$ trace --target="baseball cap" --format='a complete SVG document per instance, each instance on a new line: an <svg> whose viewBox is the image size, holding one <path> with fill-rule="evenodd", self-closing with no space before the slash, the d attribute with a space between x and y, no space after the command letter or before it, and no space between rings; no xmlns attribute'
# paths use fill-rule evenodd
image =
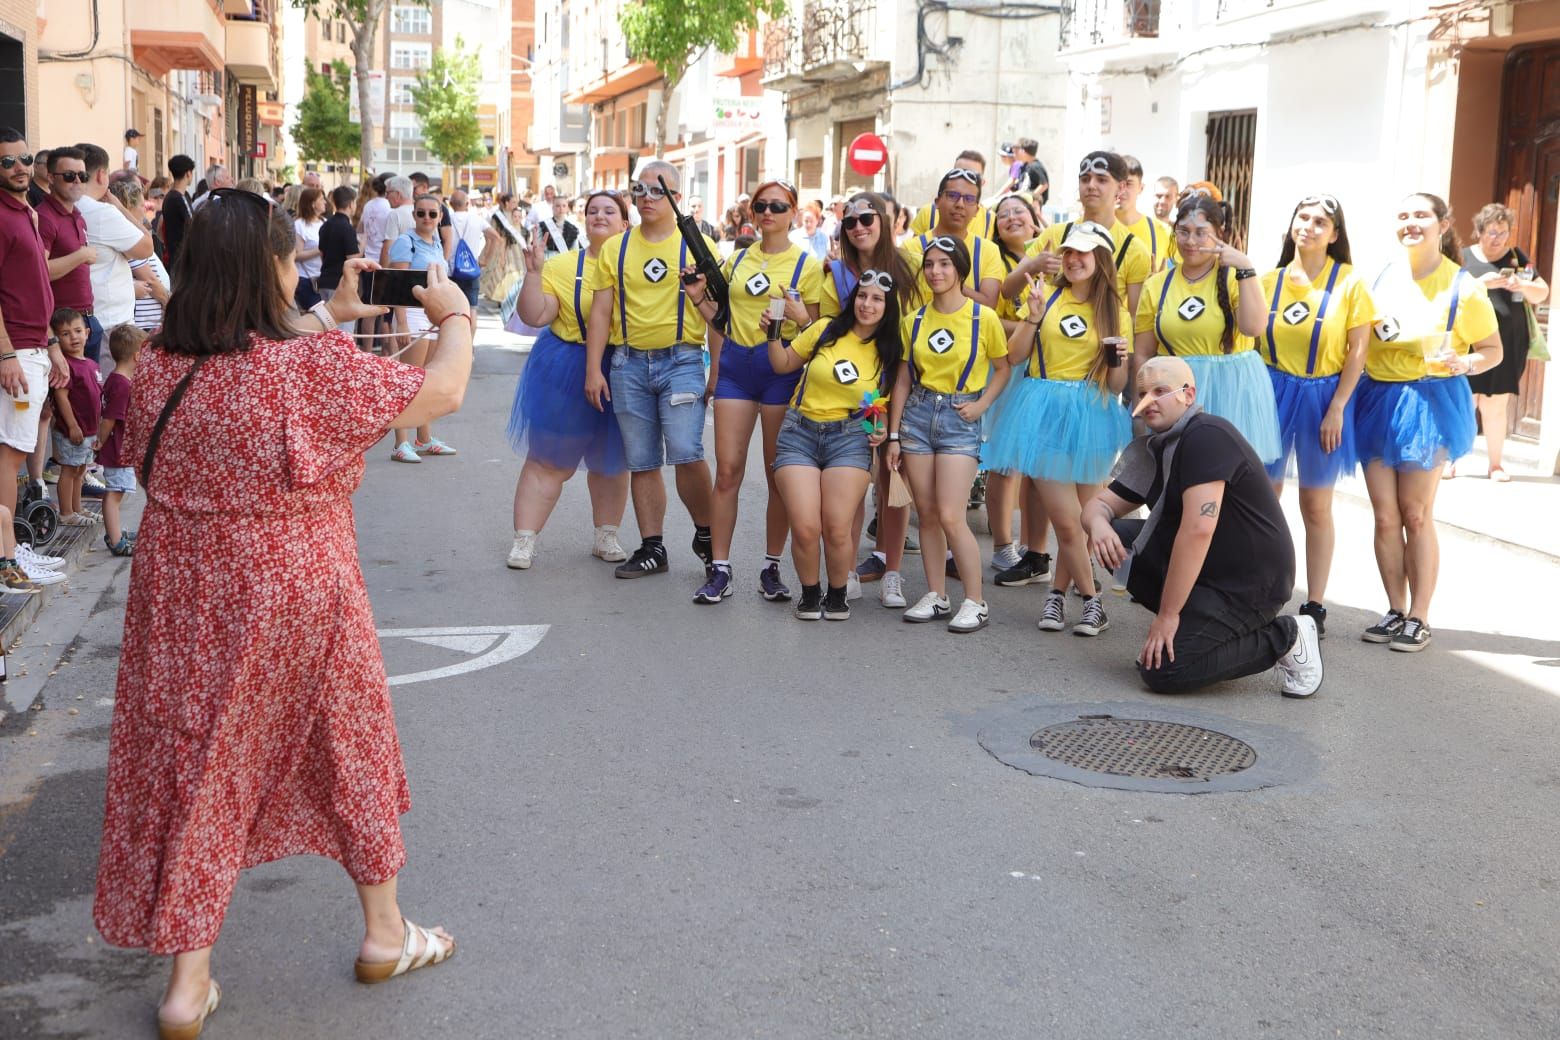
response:
<svg viewBox="0 0 1560 1040"><path fill-rule="evenodd" d="M999 145L999 154L1005 157L1010 157L1016 154L1013 143L1004 142Z"/></svg>
<svg viewBox="0 0 1560 1040"><path fill-rule="evenodd" d="M139 130L133 128L126 131L125 138L127 140L144 136Z"/></svg>
<svg viewBox="0 0 1560 1040"><path fill-rule="evenodd" d="M1114 242L1108 230L1098 223L1091 221L1081 221L1074 224L1061 244L1060 249L1082 252L1091 252L1096 248L1102 247L1109 251L1114 251Z"/></svg>

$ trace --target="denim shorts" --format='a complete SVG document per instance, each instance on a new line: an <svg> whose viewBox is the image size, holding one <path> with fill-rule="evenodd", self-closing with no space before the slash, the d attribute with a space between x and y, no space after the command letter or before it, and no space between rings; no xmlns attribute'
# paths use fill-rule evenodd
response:
<svg viewBox="0 0 1560 1040"><path fill-rule="evenodd" d="M105 466L103 470L103 478L107 491L133 495L137 488L134 467L125 466L111 467Z"/></svg>
<svg viewBox="0 0 1560 1040"><path fill-rule="evenodd" d="M956 405L980 399L981 393L941 394L918 387L911 391L901 415L900 431L901 453L925 455L965 455L979 459L981 428L980 421L965 421L955 410Z"/></svg>
<svg viewBox="0 0 1560 1040"><path fill-rule="evenodd" d="M860 421L850 419L827 422L820 422L807 418L794 409L789 409L784 417L778 436L774 467L775 471L785 466L804 466L821 470L840 467L856 468L870 472L872 451Z"/></svg>
<svg viewBox="0 0 1560 1040"><path fill-rule="evenodd" d="M700 346L681 344L669 348L649 350L621 346L612 353L609 380L613 408L622 437L627 467L632 473L655 470L666 464L679 465L704 459L705 393L707 379Z"/></svg>
<svg viewBox="0 0 1560 1040"><path fill-rule="evenodd" d="M768 405L786 405L791 399L801 376L801 370L783 375L777 375L770 365L767 344L750 348L728 339L721 348L715 398L743 400Z"/></svg>
<svg viewBox="0 0 1560 1040"><path fill-rule="evenodd" d="M92 435L86 435L80 445L73 444L65 433L56 427L52 433L52 451L55 461L62 466L85 466L92 463L95 454L92 444Z"/></svg>

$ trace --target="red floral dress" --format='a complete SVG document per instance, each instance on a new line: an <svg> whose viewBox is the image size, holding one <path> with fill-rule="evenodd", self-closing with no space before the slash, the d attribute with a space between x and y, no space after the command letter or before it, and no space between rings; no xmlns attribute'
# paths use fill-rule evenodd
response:
<svg viewBox="0 0 1560 1040"><path fill-rule="evenodd" d="M397 817L411 807L375 625L359 564L351 500L364 472L363 455L421 388L424 371L359 351L344 333L330 332L279 342L258 339L248 352L207 357L163 432L133 564L112 725L106 800L94 919L106 941L166 955L214 944L241 869L297 853L339 860L357 883L376 884L394 877L406 860ZM194 359L148 349L135 372L125 450L139 464L156 416Z"/></svg>

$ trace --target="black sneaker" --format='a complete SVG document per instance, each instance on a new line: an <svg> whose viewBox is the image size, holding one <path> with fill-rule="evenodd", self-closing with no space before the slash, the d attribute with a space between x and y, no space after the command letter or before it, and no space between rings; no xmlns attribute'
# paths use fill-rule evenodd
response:
<svg viewBox="0 0 1560 1040"><path fill-rule="evenodd" d="M868 524L865 533L868 539L876 540L878 529L878 518L875 514L872 519Z"/></svg>
<svg viewBox="0 0 1560 1040"><path fill-rule="evenodd" d="M1032 550L1025 553L1017 565L998 573L994 578L996 585L1008 587L1018 587L1033 583L1049 581L1052 575L1052 562L1049 554L1038 552Z"/></svg>
<svg viewBox="0 0 1560 1040"><path fill-rule="evenodd" d="M1311 617L1315 623L1318 639L1323 638L1324 634L1327 611L1324 605L1315 601L1308 601L1300 607L1298 614Z"/></svg>
<svg viewBox="0 0 1560 1040"><path fill-rule="evenodd" d="M1073 635L1090 637L1096 636L1110 627L1110 623L1104 611L1101 598L1097 595L1086 599L1084 612L1081 620L1073 626Z"/></svg>
<svg viewBox="0 0 1560 1040"><path fill-rule="evenodd" d="M1361 640L1372 643L1390 643L1403 629L1406 619L1403 613L1395 609L1390 610L1375 624L1366 629L1361 636Z"/></svg>
<svg viewBox="0 0 1560 1040"><path fill-rule="evenodd" d="M817 586L803 586L802 592L794 609L795 616L800 620L815 621L820 620L823 615L823 597L821 589Z"/></svg>
<svg viewBox="0 0 1560 1040"><path fill-rule="evenodd" d="M617 566L614 570L615 578L630 579L668 571L669 567L664 547L654 548L642 544L627 561Z"/></svg>
<svg viewBox="0 0 1560 1040"><path fill-rule="evenodd" d="M850 609L846 597L846 592L844 588L836 590L831 588L824 597L822 608L823 617L827 620L834 621L841 621L848 620L850 616Z"/></svg>
<svg viewBox="0 0 1560 1040"><path fill-rule="evenodd" d="M954 558L950 556L946 558L945 565L945 576L954 580L959 580L959 576L957 566Z"/></svg>
<svg viewBox="0 0 1560 1040"><path fill-rule="evenodd" d="M791 597L791 591L784 583L780 575L779 565L775 563L769 563L760 573L759 577L760 593L765 600L773 602L782 602L789 601Z"/></svg>
<svg viewBox="0 0 1560 1040"><path fill-rule="evenodd" d="M1430 627L1419 618L1409 617L1402 623L1401 630L1391 638L1390 649L1403 652L1417 652L1428 646L1433 638Z"/></svg>
<svg viewBox="0 0 1560 1040"><path fill-rule="evenodd" d="M713 551L712 538L708 536L701 536L696 533L691 544L692 551L704 564L708 568L713 563Z"/></svg>

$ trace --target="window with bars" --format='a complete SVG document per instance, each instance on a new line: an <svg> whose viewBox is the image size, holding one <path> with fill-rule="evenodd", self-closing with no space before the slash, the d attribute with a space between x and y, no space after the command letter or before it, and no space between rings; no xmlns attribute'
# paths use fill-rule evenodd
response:
<svg viewBox="0 0 1560 1040"><path fill-rule="evenodd" d="M1206 126L1207 136L1205 178L1217 186L1232 209L1234 227L1227 232L1227 239L1238 248L1245 250L1249 228L1257 114L1256 110L1210 112Z"/></svg>

